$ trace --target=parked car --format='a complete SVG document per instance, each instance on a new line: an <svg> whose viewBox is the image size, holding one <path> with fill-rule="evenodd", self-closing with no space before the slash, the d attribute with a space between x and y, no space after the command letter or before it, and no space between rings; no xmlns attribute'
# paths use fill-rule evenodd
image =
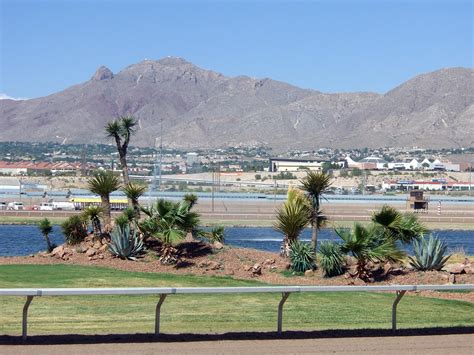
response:
<svg viewBox="0 0 474 355"><path fill-rule="evenodd" d="M7 203L5 202L0 202L0 210L6 210L7 208Z"/></svg>
<svg viewBox="0 0 474 355"><path fill-rule="evenodd" d="M39 210L42 211L53 211L53 203L41 203L39 207Z"/></svg>
<svg viewBox="0 0 474 355"><path fill-rule="evenodd" d="M7 206L7 210L24 210L24 204L21 202L9 202Z"/></svg>

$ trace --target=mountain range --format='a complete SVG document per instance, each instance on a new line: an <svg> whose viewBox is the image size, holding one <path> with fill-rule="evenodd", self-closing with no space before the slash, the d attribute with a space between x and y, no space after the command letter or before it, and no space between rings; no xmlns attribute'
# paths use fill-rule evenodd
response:
<svg viewBox="0 0 474 355"><path fill-rule="evenodd" d="M131 144L141 146L153 146L163 126L163 145L168 148L211 148L242 145L267 146L279 151L291 149L397 147L452 148L474 146L474 68L448 68L416 76L384 94L365 92L343 93L327 93L301 88L270 79L256 79L246 76L228 77L216 72L202 69L181 58L167 57L157 61L147 60L129 66L115 74L104 66L99 67L90 80L49 96L26 100L0 100L0 141L65 141L69 143L102 143L107 141L103 128L106 122L120 115L133 114L139 121L139 127Z"/></svg>

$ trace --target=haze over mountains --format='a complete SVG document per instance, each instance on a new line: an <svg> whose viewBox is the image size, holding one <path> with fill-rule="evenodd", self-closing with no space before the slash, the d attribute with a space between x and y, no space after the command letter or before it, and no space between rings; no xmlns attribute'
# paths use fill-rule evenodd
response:
<svg viewBox="0 0 474 355"><path fill-rule="evenodd" d="M152 146L160 133L160 119L163 119L163 141L165 147L190 148L222 147L240 145L267 145L277 150L298 149L369 147L393 147L412 146L441 148L474 146L474 70L470 68L451 68L420 75L404 83L383 95L367 92L329 94L297 87L269 79L254 79L246 76L230 77L211 71L202 69L180 58L169 57L156 61L146 60L130 66L115 74L105 67L100 67L90 80L49 96L24 101L0 100L0 141L66 141L70 143L107 143L103 127L106 122L121 114L133 114L141 123L132 145Z"/></svg>

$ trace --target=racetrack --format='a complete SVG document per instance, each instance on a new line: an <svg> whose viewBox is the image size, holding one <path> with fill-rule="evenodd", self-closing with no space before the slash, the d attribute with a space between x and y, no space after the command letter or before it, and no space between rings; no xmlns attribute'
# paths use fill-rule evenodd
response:
<svg viewBox="0 0 474 355"><path fill-rule="evenodd" d="M5 354L100 354L108 353L121 354L316 354L433 354L472 354L474 350L474 334L453 334L451 335L435 335L413 336L383 337L337 338L309 339L220 340L216 341L180 342L172 342L114 343L80 344L54 345L16 345L0 346L0 353Z"/></svg>

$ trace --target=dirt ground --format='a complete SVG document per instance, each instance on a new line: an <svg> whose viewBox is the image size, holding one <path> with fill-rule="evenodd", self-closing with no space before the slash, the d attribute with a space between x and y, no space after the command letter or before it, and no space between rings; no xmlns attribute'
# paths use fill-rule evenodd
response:
<svg viewBox="0 0 474 355"><path fill-rule="evenodd" d="M0 353L7 355L12 354L102 354L106 353L125 354L276 354L379 354L472 354L474 350L474 334L451 334L449 335L374 337L343 338L281 339L224 340L211 341L173 342L113 343L52 345L18 345L0 346Z"/></svg>

